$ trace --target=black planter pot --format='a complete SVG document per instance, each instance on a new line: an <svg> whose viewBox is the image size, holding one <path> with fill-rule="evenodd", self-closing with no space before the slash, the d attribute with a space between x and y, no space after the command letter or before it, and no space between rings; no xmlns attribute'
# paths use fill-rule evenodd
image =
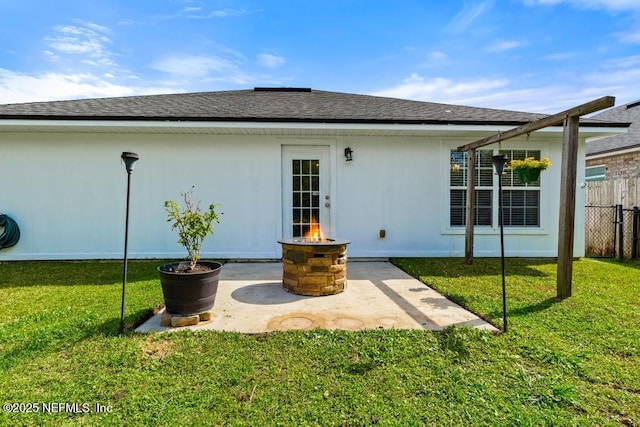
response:
<svg viewBox="0 0 640 427"><path fill-rule="evenodd" d="M158 267L159 274L161 283L167 312L171 314L188 315L193 315L203 313L208 311L213 307L217 291L220 271L223 264L216 262L200 262L197 264L211 267L211 271L191 273L177 273L173 271L179 264L169 264Z"/></svg>

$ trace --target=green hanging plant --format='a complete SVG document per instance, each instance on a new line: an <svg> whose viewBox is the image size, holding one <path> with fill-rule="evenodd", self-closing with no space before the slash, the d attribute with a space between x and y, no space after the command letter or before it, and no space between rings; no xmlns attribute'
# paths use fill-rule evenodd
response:
<svg viewBox="0 0 640 427"><path fill-rule="evenodd" d="M524 183L536 182L539 178L540 172L547 169L552 164L547 156L541 160L538 160L532 157L528 157L523 160L511 160L508 166L508 169L514 170L517 174L520 181Z"/></svg>

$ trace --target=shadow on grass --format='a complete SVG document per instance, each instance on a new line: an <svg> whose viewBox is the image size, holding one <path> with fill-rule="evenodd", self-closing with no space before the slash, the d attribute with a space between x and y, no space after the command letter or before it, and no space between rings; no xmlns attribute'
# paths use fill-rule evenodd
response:
<svg viewBox="0 0 640 427"><path fill-rule="evenodd" d="M7 288L39 286L113 285L122 282L123 274L123 262L114 260L104 261L21 261L0 263L0 289ZM172 261L152 260L130 260L128 264L127 278L128 282L153 280L158 278L157 267Z"/></svg>
<svg viewBox="0 0 640 427"><path fill-rule="evenodd" d="M525 306L514 309L510 309L509 306L510 301L507 295L507 312L508 316L525 316L543 311L562 301L562 299L557 297L551 297L535 304ZM473 312L487 322L492 323L502 318L502 313L501 308L485 313ZM447 294L446 297L456 303L468 310L471 311L470 307L469 299L463 295L457 294Z"/></svg>
<svg viewBox="0 0 640 427"><path fill-rule="evenodd" d="M558 302L562 301L562 299L557 297L551 297L538 303L510 310L508 310L508 315L513 316L525 316L531 314L537 313L545 310L551 307Z"/></svg>
<svg viewBox="0 0 640 427"><path fill-rule="evenodd" d="M476 258L471 265L466 264L464 258L395 258L390 261L396 266L414 277L427 276L450 278L491 276L501 275L501 258ZM542 267L556 264L556 258L505 258L505 274L531 277L547 277L551 275L542 271Z"/></svg>

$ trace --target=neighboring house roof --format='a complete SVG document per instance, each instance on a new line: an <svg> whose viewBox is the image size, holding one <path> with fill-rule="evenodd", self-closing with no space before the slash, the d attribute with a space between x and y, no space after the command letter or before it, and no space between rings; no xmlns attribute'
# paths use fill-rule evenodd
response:
<svg viewBox="0 0 640 427"><path fill-rule="evenodd" d="M631 103L609 109L602 112L594 116L593 119L606 121L625 122L631 123L628 129L627 133L603 138L586 142L586 156L592 156L624 150L632 149L636 148L640 149L640 101L636 101Z"/></svg>
<svg viewBox="0 0 640 427"><path fill-rule="evenodd" d="M0 119L51 120L133 120L156 121L217 121L351 123L447 124L518 125L546 117L542 114L452 105L364 95L332 92L299 88L256 88L244 90L89 99L0 105ZM592 127L622 127L619 123L606 123L599 120L582 119L580 125Z"/></svg>

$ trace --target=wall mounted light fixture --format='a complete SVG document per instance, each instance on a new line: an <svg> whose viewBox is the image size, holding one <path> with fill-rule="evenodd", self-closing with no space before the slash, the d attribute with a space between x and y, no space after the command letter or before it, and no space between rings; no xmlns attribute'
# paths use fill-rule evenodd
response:
<svg viewBox="0 0 640 427"><path fill-rule="evenodd" d="M344 154L346 159L346 161L352 161L353 159L353 151L350 147L346 147L344 150Z"/></svg>

